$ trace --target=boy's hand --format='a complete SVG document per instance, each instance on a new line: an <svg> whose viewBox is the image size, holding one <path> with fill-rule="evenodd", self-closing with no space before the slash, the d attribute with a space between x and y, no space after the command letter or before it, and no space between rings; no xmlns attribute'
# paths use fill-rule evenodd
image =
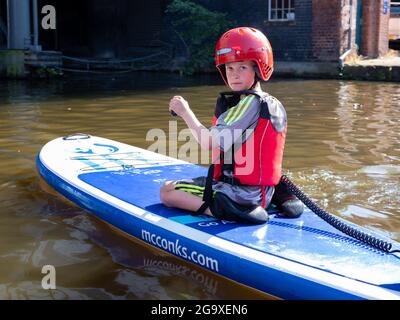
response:
<svg viewBox="0 0 400 320"><path fill-rule="evenodd" d="M174 96L170 101L169 105L169 109L171 113L181 117L190 110L189 104L188 103L183 97L179 96Z"/></svg>

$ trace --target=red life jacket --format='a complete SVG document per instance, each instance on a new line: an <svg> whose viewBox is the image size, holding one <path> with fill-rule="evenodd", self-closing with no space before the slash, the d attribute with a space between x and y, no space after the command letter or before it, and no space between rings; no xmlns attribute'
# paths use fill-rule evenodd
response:
<svg viewBox="0 0 400 320"><path fill-rule="evenodd" d="M260 113L257 125L249 138L238 148L234 148L233 161L233 178L223 177L224 153L218 147L213 149L214 179L238 185L246 185L275 186L280 182L284 147L286 132L286 113L281 104L277 102L273 106L268 104L267 94L261 94L255 91L242 91L244 92L226 93L222 93L218 100L213 118L213 125L216 125L217 119L221 114L238 103L240 99L240 94L254 94L260 105ZM229 93L232 97L226 97Z"/></svg>

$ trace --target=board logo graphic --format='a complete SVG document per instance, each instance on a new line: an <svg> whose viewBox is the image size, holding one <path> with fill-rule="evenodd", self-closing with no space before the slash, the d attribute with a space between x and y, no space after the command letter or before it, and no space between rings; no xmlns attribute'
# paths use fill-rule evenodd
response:
<svg viewBox="0 0 400 320"><path fill-rule="evenodd" d="M120 149L112 145L111 145L95 143L91 146L86 148L84 147L79 147L75 148L70 152L83 155L89 155L100 154L98 155L105 154L111 154L116 152Z"/></svg>

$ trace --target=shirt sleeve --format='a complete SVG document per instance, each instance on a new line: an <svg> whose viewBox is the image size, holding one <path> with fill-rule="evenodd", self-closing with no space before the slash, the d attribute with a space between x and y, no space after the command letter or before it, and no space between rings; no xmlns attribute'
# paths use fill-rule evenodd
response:
<svg viewBox="0 0 400 320"><path fill-rule="evenodd" d="M239 141L243 144L253 132L253 131L256 126L259 116L260 108L259 99L253 95L249 95L242 99L236 106L231 108L222 114L220 116L217 120L217 124L209 129L215 141L217 141L222 151L226 151L235 143Z"/></svg>
<svg viewBox="0 0 400 320"><path fill-rule="evenodd" d="M287 115L285 110L283 106L279 100L272 96L269 95L265 97L265 101L267 102L268 106L268 110L271 122L276 132L281 132L286 128L287 124Z"/></svg>

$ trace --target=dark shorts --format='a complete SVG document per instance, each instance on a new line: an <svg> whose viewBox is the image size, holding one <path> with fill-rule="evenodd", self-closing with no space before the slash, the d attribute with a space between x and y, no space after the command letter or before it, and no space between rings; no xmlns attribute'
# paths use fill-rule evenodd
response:
<svg viewBox="0 0 400 320"><path fill-rule="evenodd" d="M205 176L202 176L198 177L189 179L177 180L174 182L175 186L175 189L178 190L184 191L202 198L203 196L206 182L206 178Z"/></svg>
<svg viewBox="0 0 400 320"><path fill-rule="evenodd" d="M231 200L231 199L222 193L213 191L213 201L210 208L211 213L217 218L223 220L235 221L247 223L253 223L257 224L266 222L268 219L268 214L262 207L249 207L240 205ZM184 191L202 198L203 196L206 183L206 177L204 176L194 178L174 181L175 189L178 190Z"/></svg>

